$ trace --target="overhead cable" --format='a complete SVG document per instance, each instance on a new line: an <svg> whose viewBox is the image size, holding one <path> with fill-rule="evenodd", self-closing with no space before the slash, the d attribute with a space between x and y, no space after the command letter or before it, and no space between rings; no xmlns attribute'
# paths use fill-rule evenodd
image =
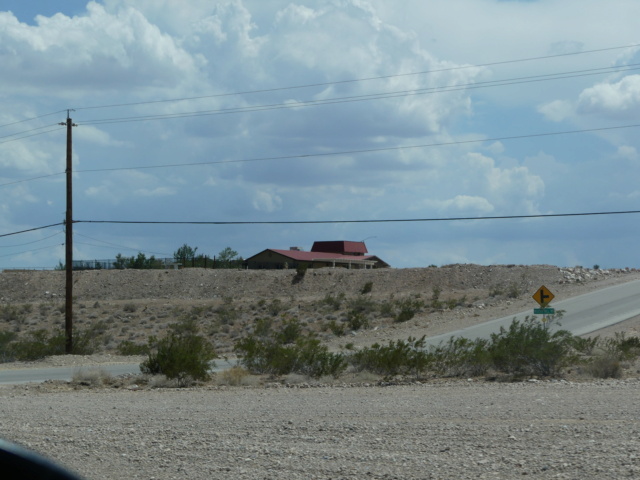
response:
<svg viewBox="0 0 640 480"><path fill-rule="evenodd" d="M501 220L547 218L596 216L617 215L640 214L640 210L633 210L631 211L620 211L577 213L542 214L469 217L429 218L395 219L326 220L281 221L138 221L116 220L74 220L74 223L119 224L156 225L269 225L314 224L343 224L366 223L405 223L428 222L474 221L481 220Z"/></svg>
<svg viewBox="0 0 640 480"><path fill-rule="evenodd" d="M505 141L530 138L575 134L631 128L639 128L640 124L631 124L627 125L555 132L547 132L500 137L484 138L476 139L413 145L374 148L343 151L268 157L263 157L233 160L223 160L207 162L199 162L176 164L168 164L145 166L117 167L94 169L75 170L76 173L83 173L113 171L150 169L224 164L281 160L311 158L361 154L436 147L500 141Z"/></svg>
<svg viewBox="0 0 640 480"><path fill-rule="evenodd" d="M234 114L308 107L377 100L467 90L556 80L588 76L633 71L640 69L640 63L621 67L604 67L593 69L513 78L507 79L432 87L419 88L407 90L338 97L323 99L300 101L288 101L284 103L279 103L186 112L118 117L88 120L80 123L84 125L98 125L172 119Z"/></svg>
<svg viewBox="0 0 640 480"><path fill-rule="evenodd" d="M309 88L360 82L421 75L475 68L480 68L508 64L526 62L579 55L631 48L639 47L640 44L630 44L630 45L588 50L576 52L571 52L542 56L491 62L482 64L466 65L421 71L360 78L308 84L244 91L189 97L128 103L112 104L81 107L75 107L74 110L81 110L136 106L163 103L177 102L229 96L255 94L298 89Z"/></svg>

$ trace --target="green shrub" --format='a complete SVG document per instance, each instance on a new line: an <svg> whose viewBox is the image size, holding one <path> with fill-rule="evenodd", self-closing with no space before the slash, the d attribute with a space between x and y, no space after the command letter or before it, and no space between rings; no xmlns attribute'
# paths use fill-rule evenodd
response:
<svg viewBox="0 0 640 480"><path fill-rule="evenodd" d="M395 322L399 323L404 322L410 320L422 309L424 305L422 301L417 299L406 298L398 301L398 305L399 311L395 318Z"/></svg>
<svg viewBox="0 0 640 480"><path fill-rule="evenodd" d="M215 309L215 312L221 324L226 325L234 325L237 320L239 319L240 315L239 313L233 305L233 299L227 296L224 300L222 305Z"/></svg>
<svg viewBox="0 0 640 480"><path fill-rule="evenodd" d="M8 346L11 356L17 360L22 361L31 361L54 355L63 355L65 352L65 333L61 333L50 335L46 330L42 329L31 332L24 338L16 340Z"/></svg>
<svg viewBox="0 0 640 480"><path fill-rule="evenodd" d="M339 323L334 320L331 320L328 325L329 328L335 336L344 336L346 332L345 329L345 325Z"/></svg>
<svg viewBox="0 0 640 480"><path fill-rule="evenodd" d="M285 307L282 301L281 300L276 298L272 300L269 304L267 309L269 313L273 316L276 316L283 311Z"/></svg>
<svg viewBox="0 0 640 480"><path fill-rule="evenodd" d="M120 343L117 347L118 354L125 356L131 356L148 355L150 350L148 344L137 344L131 341L125 340Z"/></svg>
<svg viewBox="0 0 640 480"><path fill-rule="evenodd" d="M180 385L187 385L190 379L197 380L205 380L209 378L209 369L213 366L212 361L216 356L213 348L209 341L199 334L197 326L193 319L185 319L170 326L171 330L167 336L159 340L154 337L149 339L149 350L148 357L140 366L142 373L157 375L161 374L171 379L177 379Z"/></svg>
<svg viewBox="0 0 640 480"><path fill-rule="evenodd" d="M621 360L628 360L640 356L640 338L634 336L628 338L624 332L616 332L614 337L601 340L600 345L609 356L615 357Z"/></svg>
<svg viewBox="0 0 640 480"><path fill-rule="evenodd" d="M0 331L0 363L3 363L12 361L15 359L14 354L11 348L11 342L13 342L18 335L14 332L8 331Z"/></svg>
<svg viewBox="0 0 640 480"><path fill-rule="evenodd" d="M345 297L344 293L341 292L340 294L334 297L333 295L327 294L322 301L323 304L331 308L331 310L336 311L340 309Z"/></svg>
<svg viewBox="0 0 640 480"><path fill-rule="evenodd" d="M577 360L572 354L573 336L567 330L550 331L549 325L540 322L534 317L527 317L522 323L514 319L508 329L501 327L499 333L492 334L489 349L493 366L499 371L516 376L536 375L541 376L554 376L564 367Z"/></svg>
<svg viewBox="0 0 640 480"><path fill-rule="evenodd" d="M592 376L596 378L600 378L604 379L609 378L620 378L622 375L622 368L620 360L614 356L607 354L602 354L591 359L585 366L585 371Z"/></svg>
<svg viewBox="0 0 640 480"><path fill-rule="evenodd" d="M388 377L399 375L411 375L418 376L424 373L431 363L431 358L425 349L425 335L419 339L411 337L406 341L401 340L391 341L386 345L374 344L350 355L347 360L357 371L367 371Z"/></svg>
<svg viewBox="0 0 640 480"><path fill-rule="evenodd" d="M133 313L137 311L137 307L135 304L131 303L128 303L123 306L123 311L127 313Z"/></svg>
<svg viewBox="0 0 640 480"><path fill-rule="evenodd" d="M441 292L441 289L437 287L433 287L432 292L432 297L430 302L430 306L431 308L436 310L441 309L443 305L441 301L439 300Z"/></svg>
<svg viewBox="0 0 640 480"><path fill-rule="evenodd" d="M284 319L281 330L276 336L277 342L285 345L295 343L302 334L302 327L298 319L294 318L290 318L288 319Z"/></svg>
<svg viewBox="0 0 640 480"><path fill-rule="evenodd" d="M25 317L25 312L16 306L10 305L12 304L8 304L0 307L0 321L9 322L15 322L22 323Z"/></svg>
<svg viewBox="0 0 640 480"><path fill-rule="evenodd" d="M269 331L264 337L253 334L239 340L234 344L234 351L239 355L241 364L252 373L261 374L284 375L292 373L298 373L317 378L326 375L339 376L347 368L343 355L329 352L327 347L320 344L319 340L310 335L302 335L300 323L295 319L290 319L284 323L281 331Z"/></svg>
<svg viewBox="0 0 640 480"><path fill-rule="evenodd" d="M357 312L352 310L347 313L347 323L349 327L352 331L356 331L362 328L369 328L369 322L365 314L361 312Z"/></svg>
<svg viewBox="0 0 640 480"><path fill-rule="evenodd" d="M442 342L438 345L430 348L429 351L431 358L432 367L435 373L446 376L477 376L485 374L491 365L491 356L488 347L489 341L484 339L479 339L471 340L461 337L452 337L446 342Z"/></svg>
<svg viewBox="0 0 640 480"><path fill-rule="evenodd" d="M348 309L356 313L361 313L366 314L374 312L378 309L377 308L376 303L369 297L365 297L362 296L353 298L347 302L348 304Z"/></svg>
<svg viewBox="0 0 640 480"><path fill-rule="evenodd" d="M365 283L361 290L361 294L366 294L372 292L373 282L369 281L370 282Z"/></svg>
<svg viewBox="0 0 640 480"><path fill-rule="evenodd" d="M600 339L598 336L594 337L589 337L585 338L576 336L574 336L572 340L572 346L575 351L581 354L586 355L592 355L597 346L600 344Z"/></svg>

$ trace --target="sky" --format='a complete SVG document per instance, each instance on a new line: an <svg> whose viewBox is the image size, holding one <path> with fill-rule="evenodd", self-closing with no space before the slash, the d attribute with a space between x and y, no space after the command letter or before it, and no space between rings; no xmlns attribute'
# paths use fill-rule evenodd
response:
<svg viewBox="0 0 640 480"><path fill-rule="evenodd" d="M640 213L581 214L640 211L640 36L637 29L640 7L638 0L446 0L181 0L29 0L0 0L0 268L53 268L65 260L66 160L66 118L73 120L73 232L74 260L113 259L116 255L170 257L184 243L211 257L229 246L245 259L266 249L310 248L315 240L365 241L369 251L397 269L452 264L544 264L609 268L639 267Z"/></svg>

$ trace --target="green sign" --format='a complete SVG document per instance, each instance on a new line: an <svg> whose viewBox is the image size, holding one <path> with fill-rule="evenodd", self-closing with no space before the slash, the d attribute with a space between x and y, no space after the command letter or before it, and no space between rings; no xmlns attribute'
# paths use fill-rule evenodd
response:
<svg viewBox="0 0 640 480"><path fill-rule="evenodd" d="M534 309L534 314L539 315L551 315L555 314L555 309L553 308L538 308Z"/></svg>

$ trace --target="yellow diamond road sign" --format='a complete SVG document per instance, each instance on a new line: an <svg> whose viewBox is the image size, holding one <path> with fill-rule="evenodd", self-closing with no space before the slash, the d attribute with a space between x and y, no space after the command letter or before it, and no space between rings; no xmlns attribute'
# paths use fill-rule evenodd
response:
<svg viewBox="0 0 640 480"><path fill-rule="evenodd" d="M555 298L554 294L549 291L545 286L541 286L535 294L533 295L533 299L543 308L551 302Z"/></svg>

